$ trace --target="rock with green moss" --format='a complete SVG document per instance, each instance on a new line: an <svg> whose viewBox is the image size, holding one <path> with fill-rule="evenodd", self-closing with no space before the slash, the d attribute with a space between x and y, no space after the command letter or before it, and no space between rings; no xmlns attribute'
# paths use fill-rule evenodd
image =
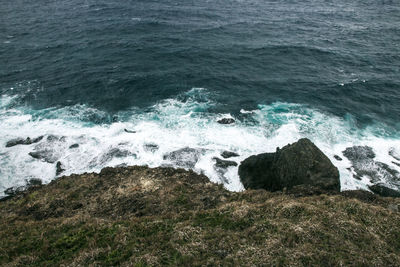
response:
<svg viewBox="0 0 400 267"><path fill-rule="evenodd" d="M249 157L242 162L239 167L239 176L245 188L258 189L265 189L271 191L281 190L285 188L291 188L297 185L307 185L327 190L340 191L340 186L339 173L337 168L331 162L323 152L308 139L304 138L296 142L281 149L277 149L276 153L266 153Z"/></svg>

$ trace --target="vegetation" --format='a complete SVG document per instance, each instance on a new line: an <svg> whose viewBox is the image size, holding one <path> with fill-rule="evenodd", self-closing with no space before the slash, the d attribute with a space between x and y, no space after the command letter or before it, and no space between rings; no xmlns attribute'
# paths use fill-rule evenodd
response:
<svg viewBox="0 0 400 267"><path fill-rule="evenodd" d="M160 168L135 167L122 168L106 168L99 174L74 175L60 178L47 185L32 188L10 199L0 202L0 265L9 266L99 265L104 266L127 265L131 266L166 265L194 266L199 265L283 265L306 266L313 265L398 266L400 259L400 199L381 198L366 192L355 191L350 193L313 195L301 189L283 193L279 192L272 193L264 190L253 190L237 193L227 191L220 185L210 183L206 177L189 171Z"/></svg>

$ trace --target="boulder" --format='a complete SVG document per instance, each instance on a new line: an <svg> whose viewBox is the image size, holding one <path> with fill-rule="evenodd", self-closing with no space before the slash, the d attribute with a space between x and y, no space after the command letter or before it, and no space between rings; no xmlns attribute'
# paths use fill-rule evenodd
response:
<svg viewBox="0 0 400 267"><path fill-rule="evenodd" d="M339 171L331 162L326 155L322 153L320 149L312 143L309 139L303 138L297 142L286 146L281 149L277 149L276 153L265 153L249 157L242 162L239 167L239 174L241 181L246 189L265 189L271 191L281 190L285 188L289 189L297 185L308 185L325 190L336 191L340 191Z"/></svg>

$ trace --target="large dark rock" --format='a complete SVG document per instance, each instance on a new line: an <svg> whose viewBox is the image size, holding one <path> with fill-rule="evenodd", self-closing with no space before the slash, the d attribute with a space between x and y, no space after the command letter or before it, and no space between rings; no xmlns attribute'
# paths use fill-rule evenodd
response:
<svg viewBox="0 0 400 267"><path fill-rule="evenodd" d="M239 175L243 184L246 189L265 189L271 191L281 190L285 188L289 189L297 185L308 185L326 190L340 191L340 183L338 170L324 154L308 139L304 138L295 143L286 146L281 149L277 149L276 153L265 153L249 157L242 162L239 167Z"/></svg>

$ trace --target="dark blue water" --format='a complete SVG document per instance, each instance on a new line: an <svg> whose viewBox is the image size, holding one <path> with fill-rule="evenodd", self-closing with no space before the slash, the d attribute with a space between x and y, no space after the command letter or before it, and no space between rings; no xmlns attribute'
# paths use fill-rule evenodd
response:
<svg viewBox="0 0 400 267"><path fill-rule="evenodd" d="M369 0L355 1L231 1L75 1L25 1L2 1L0 12L0 52L1 58L0 83L1 93L9 93L10 87L16 87L17 93L24 95L23 101L36 108L82 104L87 104L103 110L114 112L133 107L146 107L162 99L174 96L195 87L203 87L215 93L215 97L222 105L216 111L238 112L242 108L255 108L257 104L266 104L277 101L303 103L342 116L349 112L362 122L381 120L393 125L399 122L400 104L400 3L396 1Z"/></svg>
<svg viewBox="0 0 400 267"><path fill-rule="evenodd" d="M177 146L194 144L200 147L218 143L218 148L244 149L249 154L259 150L259 140L250 145L233 141L248 136L262 136L266 142L287 131L289 137L282 137L270 147L305 135L326 146L325 151L338 151L335 145L355 142L366 138L366 142L378 142L373 138L388 138L397 143L400 123L400 2L396 0L343 0L331 1L315 0L301 1L235 0L208 1L168 0L146 1L62 0L12 1L0 0L0 93L2 97L2 141L18 136L56 134L67 135L75 142L87 142L77 140L80 126L85 138L101 138L84 127L124 128L128 122L135 128L142 122L159 122L157 133L162 134L171 129L178 133L209 127L219 136L226 133L212 123L219 116L231 115L238 123L230 128L238 131L226 138L204 133ZM15 177L23 181L28 175L35 176L44 165L35 172L10 170L35 162L21 154L29 151L3 151L3 174L9 186ZM110 163L97 162L79 169L72 162L69 152L59 152L59 159L63 159L73 172L95 169ZM160 161L144 159L136 149L140 163L159 165ZM103 136L115 136L114 132L107 132ZM181 125L187 116L193 119ZM147 128L145 136L154 131ZM318 136L316 130L325 132ZM90 153L106 153L102 150ZM216 141L223 138L227 143ZM68 134L58 128L64 127Z"/></svg>

